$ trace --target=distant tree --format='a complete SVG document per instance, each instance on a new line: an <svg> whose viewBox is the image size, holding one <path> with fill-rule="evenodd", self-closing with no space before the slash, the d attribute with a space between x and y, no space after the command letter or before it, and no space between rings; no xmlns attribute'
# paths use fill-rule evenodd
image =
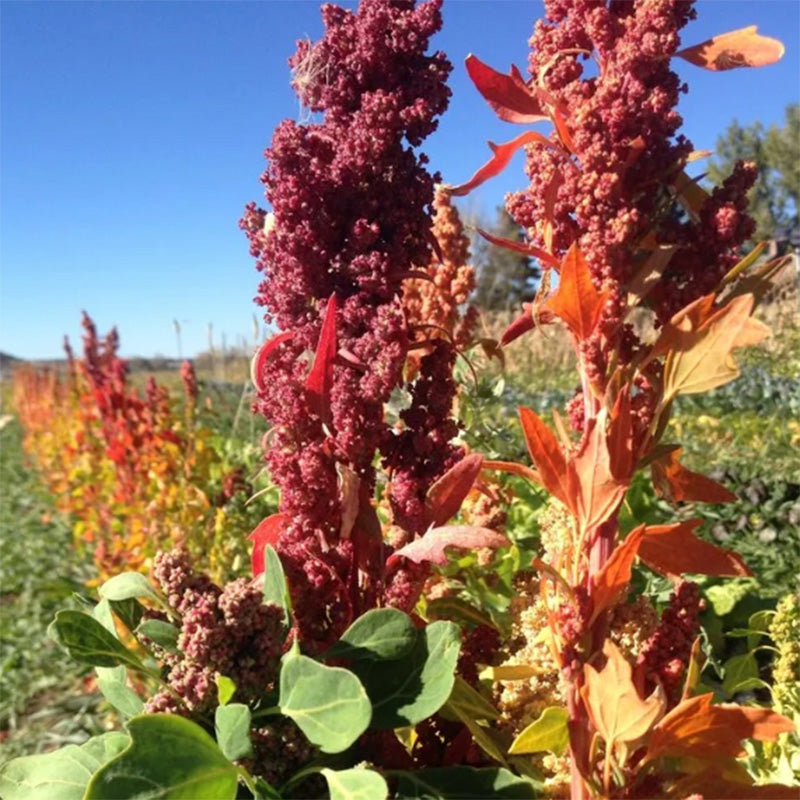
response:
<svg viewBox="0 0 800 800"><path fill-rule="evenodd" d="M772 125L767 132L764 143L764 147L769 167L776 172L776 186L791 209L791 223L797 225L800 221L800 104L796 103L787 106L785 114L785 126Z"/></svg>
<svg viewBox="0 0 800 800"><path fill-rule="evenodd" d="M476 266L477 274L476 304L479 308L487 310L503 310L516 309L525 301L531 300L534 296L540 271L533 259L491 244L479 237L473 245L473 260ZM495 223L488 230L495 235L516 241L523 241L523 231L511 217L503 206L498 206Z"/></svg>
<svg viewBox="0 0 800 800"><path fill-rule="evenodd" d="M737 120L732 121L725 133L717 141L716 158L710 162L707 177L715 184L720 184L731 172L736 161L741 159L755 162L759 170L759 176L749 195L751 213L757 224L755 238L772 238L778 229L798 225L798 200L800 196L800 105L792 104L786 108L786 124L782 127L773 124L767 131L759 121L747 126L741 126Z"/></svg>

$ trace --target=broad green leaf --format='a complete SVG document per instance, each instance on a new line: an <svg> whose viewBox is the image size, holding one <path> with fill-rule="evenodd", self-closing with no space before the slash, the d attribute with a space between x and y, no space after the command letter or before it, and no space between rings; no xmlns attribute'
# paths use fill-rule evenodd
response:
<svg viewBox="0 0 800 800"><path fill-rule="evenodd" d="M355 768L338 771L325 768L320 771L328 783L330 800L385 800L389 794L388 787L383 777L376 771L364 768Z"/></svg>
<svg viewBox="0 0 800 800"><path fill-rule="evenodd" d="M369 698L358 678L351 672L343 668L326 666L300 654L288 653L283 659L280 677L279 704L281 713L293 719L310 741L326 753L337 753L346 749L368 728L372 712Z"/></svg>
<svg viewBox="0 0 800 800"><path fill-rule="evenodd" d="M110 633L117 637L117 631L112 610L108 600L103 599L92 609L92 617L105 627Z"/></svg>
<svg viewBox="0 0 800 800"><path fill-rule="evenodd" d="M219 674L215 674L215 681L217 688L219 706L225 706L232 698L236 691L236 686L233 680L228 677Z"/></svg>
<svg viewBox="0 0 800 800"><path fill-rule="evenodd" d="M403 658L390 662L357 662L353 668L361 678L373 705L373 715L372 726L376 728L393 728L414 725L430 716L441 708L450 696L455 680L455 671L461 643L459 627L452 622L436 621L417 633L417 641L412 651Z"/></svg>
<svg viewBox="0 0 800 800"><path fill-rule="evenodd" d="M356 660L366 659L371 660L396 660L410 652L416 642L417 630L408 615L394 608L372 609L357 619L344 633L339 641L326 653L326 657Z"/></svg>
<svg viewBox="0 0 800 800"><path fill-rule="evenodd" d="M130 598L125 600L111 601L110 605L113 611L128 629L131 632L135 631L144 615L145 609L137 599Z"/></svg>
<svg viewBox="0 0 800 800"><path fill-rule="evenodd" d="M288 586L282 564L276 551L272 545L266 545L264 552L265 564L264 575L263 596L265 603L275 605L283 610L284 620L287 624L291 618L291 601Z"/></svg>
<svg viewBox="0 0 800 800"><path fill-rule="evenodd" d="M212 738L198 724L177 715L154 714L139 716L129 721L128 727L132 740L131 746L99 770L90 781L83 800L118 800L122 798L136 798L150 800L234 800L237 793L238 770L224 755Z"/></svg>
<svg viewBox="0 0 800 800"><path fill-rule="evenodd" d="M548 751L558 756L563 755L569 742L569 735L567 725L569 715L567 709L560 707L549 707L544 709L539 718L525 728L516 738L509 749L509 754L518 755Z"/></svg>
<svg viewBox="0 0 800 800"><path fill-rule="evenodd" d="M17 758L7 762L0 767L0 796L6 800L81 800L91 777L103 764L123 750L130 741L127 735L115 731L92 738L82 746L68 745L51 753Z"/></svg>
<svg viewBox="0 0 800 800"><path fill-rule="evenodd" d="M759 677L758 665L754 653L750 652L745 654L734 656L726 661L723 666L724 676L722 686L724 692L729 696L750 686L753 681L758 681Z"/></svg>
<svg viewBox="0 0 800 800"><path fill-rule="evenodd" d="M142 699L126 684L124 677L121 682L115 677L106 677L98 674L97 685L106 700L125 717L133 717L142 713L144 706Z"/></svg>
<svg viewBox="0 0 800 800"><path fill-rule="evenodd" d="M219 746L225 756L233 761L252 755L253 750L250 736L251 714L250 710L246 705L239 703L217 707L215 714L215 735Z"/></svg>
<svg viewBox="0 0 800 800"><path fill-rule="evenodd" d="M755 582L749 579L729 580L722 584L708 587L704 591L705 596L710 602L714 612L721 617L731 612L740 601L753 591Z"/></svg>
<svg viewBox="0 0 800 800"><path fill-rule="evenodd" d="M98 591L100 597L112 601L120 601L132 599L149 599L159 604L163 602L146 577L142 574L137 572L125 572L111 578L101 585Z"/></svg>
<svg viewBox="0 0 800 800"><path fill-rule="evenodd" d="M491 798L495 800L533 800L538 796L533 782L515 775L505 768L477 768L459 766L455 767L428 769L411 772L401 772L393 773L398 782L396 798L420 800L473 800L477 798Z"/></svg>
<svg viewBox="0 0 800 800"><path fill-rule="evenodd" d="M177 627L170 623L161 620L153 619L146 619L140 623L136 630L136 635L143 635L168 652L176 653L179 634Z"/></svg>
<svg viewBox="0 0 800 800"><path fill-rule="evenodd" d="M51 637L69 653L71 657L80 662L102 667L113 667L123 663L138 669L144 667L137 656L128 650L100 623L91 617L79 611L65 610L57 613L54 621L48 630Z"/></svg>

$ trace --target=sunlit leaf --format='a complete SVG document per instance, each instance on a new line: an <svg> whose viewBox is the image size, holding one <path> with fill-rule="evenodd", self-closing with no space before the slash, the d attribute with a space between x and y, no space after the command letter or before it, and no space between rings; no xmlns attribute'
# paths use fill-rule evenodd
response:
<svg viewBox="0 0 800 800"><path fill-rule="evenodd" d="M390 558L388 563L392 563L398 558L402 556L416 563L429 563L445 566L448 560L446 551L449 547L472 550L485 547L496 548L509 544L508 538L489 528L465 525L453 525L431 528L421 537L400 548Z"/></svg>
<svg viewBox="0 0 800 800"><path fill-rule="evenodd" d="M509 749L510 755L527 754L548 751L558 756L563 755L569 742L568 722L569 714L565 707L549 707L544 709L539 717L522 731L515 739Z"/></svg>
<svg viewBox="0 0 800 800"><path fill-rule="evenodd" d="M456 187L448 188L449 193L456 196L464 196L487 180L498 174L507 166L515 152L527 144L539 144L550 147L555 147L545 136L533 131L527 131L510 141L499 145L492 142L488 143L494 155L489 161L476 171L469 181Z"/></svg>
<svg viewBox="0 0 800 800"><path fill-rule="evenodd" d="M756 67L769 65L775 63L783 56L785 49L783 44L778 40L758 34L756 25L740 29L716 36L697 45L686 48L674 54L700 67L715 71L723 71L740 67Z"/></svg>
<svg viewBox="0 0 800 800"><path fill-rule="evenodd" d="M593 607L591 623L603 611L614 606L621 598L631 580L632 572L632 566L637 555L645 529L643 524L631 532L615 549L608 560L601 569L594 577L591 595Z"/></svg>
<svg viewBox="0 0 800 800"><path fill-rule="evenodd" d="M768 709L725 704L712 705L713 694L707 693L684 701L674 708L655 726L648 740L646 760L650 761L657 757L678 757L707 758L736 757L744 753L741 743L745 738L774 742L781 733L793 731L795 727L790 720Z"/></svg>
<svg viewBox="0 0 800 800"><path fill-rule="evenodd" d="M597 290L592 279L587 262L577 245L573 244L562 261L558 289L544 302L543 307L562 319L579 341L583 341L591 335L600 317L607 295Z"/></svg>
<svg viewBox="0 0 800 800"><path fill-rule="evenodd" d="M501 74L471 54L466 57L466 68L469 76L481 94L501 120L516 123L532 123L549 118L538 97L527 87L518 70L513 67L508 75Z"/></svg>
<svg viewBox="0 0 800 800"><path fill-rule="evenodd" d="M616 744L634 742L646 734L664 712L667 704L659 688L645 700L641 699L632 680L632 667L611 640L605 640L603 651L607 659L605 666L599 671L587 663L584 667L585 685L581 688L581 693L594 725L610 749Z"/></svg>
<svg viewBox="0 0 800 800"><path fill-rule="evenodd" d="M685 573L698 573L708 575L742 577L751 576L752 573L738 554L724 549L700 539L693 532L702 524L702 520L695 519L671 525L650 526L646 528L638 550L639 557L650 567L661 574L670 575L681 575Z"/></svg>

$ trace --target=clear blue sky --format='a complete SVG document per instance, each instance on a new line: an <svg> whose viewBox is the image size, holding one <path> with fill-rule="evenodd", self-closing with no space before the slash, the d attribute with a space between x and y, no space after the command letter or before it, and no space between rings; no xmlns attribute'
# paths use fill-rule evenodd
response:
<svg viewBox="0 0 800 800"><path fill-rule="evenodd" d="M206 348L209 321L218 346L224 331L229 344L252 332L253 299L259 278L237 223L245 202L261 198L262 153L277 122L299 114L286 63L298 37L316 38L321 31L318 3L307 0L264 0L257 2L20 2L0 1L1 70L0 349L25 358L58 357L63 334L78 339L80 309L89 310L102 330L118 324L125 355L177 354L172 319L181 320L185 355ZM692 91L681 103L688 134L698 148L710 148L731 120L781 122L786 104L800 100L800 3L796 0L702 0L698 19L684 34L686 45L751 23L784 40L788 51L779 66L714 74L678 61L677 65ZM487 158L486 140L505 141L523 129L496 120L467 79L462 60L471 51L502 71L514 61L524 69L528 36L542 6L530 0L445 0L445 29L434 42L455 62L452 103L438 130L423 147L446 180L457 184ZM506 173L484 186L467 203L490 212L507 191L525 185L519 156Z"/></svg>

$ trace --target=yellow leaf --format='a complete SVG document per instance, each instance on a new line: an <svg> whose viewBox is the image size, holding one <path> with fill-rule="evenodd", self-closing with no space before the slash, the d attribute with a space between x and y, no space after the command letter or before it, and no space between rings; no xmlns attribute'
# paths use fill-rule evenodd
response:
<svg viewBox="0 0 800 800"><path fill-rule="evenodd" d="M568 711L562 707L549 707L544 709L539 718L529 725L516 737L509 750L509 755L520 755L545 751L549 751L558 756L563 755L569 742L569 734L567 724L569 716Z"/></svg>

